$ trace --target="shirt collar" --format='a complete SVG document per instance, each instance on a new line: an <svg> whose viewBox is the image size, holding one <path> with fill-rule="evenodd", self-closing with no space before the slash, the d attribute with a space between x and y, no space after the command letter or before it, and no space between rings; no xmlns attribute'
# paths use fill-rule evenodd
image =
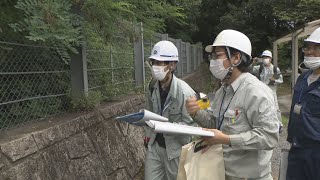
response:
<svg viewBox="0 0 320 180"><path fill-rule="evenodd" d="M231 85L231 86L234 92L235 91L239 88L239 87L243 81L243 79L245 79L248 75L248 73L242 73Z"/></svg>
<svg viewBox="0 0 320 180"><path fill-rule="evenodd" d="M168 96L173 97L171 98L176 98L177 94L176 90L177 92L177 86L176 88L178 79L174 74L172 74L172 78L170 86L171 87L167 89L164 91L168 92ZM156 82L154 88L157 89L159 89L159 93L160 91L160 87L161 89L160 84L158 80L157 83Z"/></svg>

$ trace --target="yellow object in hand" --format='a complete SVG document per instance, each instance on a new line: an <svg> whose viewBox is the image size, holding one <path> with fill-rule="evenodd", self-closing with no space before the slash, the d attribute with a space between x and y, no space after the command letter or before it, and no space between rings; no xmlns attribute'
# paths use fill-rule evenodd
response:
<svg viewBox="0 0 320 180"><path fill-rule="evenodd" d="M206 109L210 107L210 102L208 98L203 98L199 100L198 99L197 103L200 107L200 109Z"/></svg>

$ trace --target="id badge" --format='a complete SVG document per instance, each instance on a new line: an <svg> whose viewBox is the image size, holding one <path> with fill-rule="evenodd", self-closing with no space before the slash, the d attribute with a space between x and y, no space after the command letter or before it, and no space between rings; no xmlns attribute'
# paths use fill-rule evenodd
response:
<svg viewBox="0 0 320 180"><path fill-rule="evenodd" d="M294 109L293 108L294 113L298 114L299 115L300 115L301 109L302 108L301 104L295 104Z"/></svg>

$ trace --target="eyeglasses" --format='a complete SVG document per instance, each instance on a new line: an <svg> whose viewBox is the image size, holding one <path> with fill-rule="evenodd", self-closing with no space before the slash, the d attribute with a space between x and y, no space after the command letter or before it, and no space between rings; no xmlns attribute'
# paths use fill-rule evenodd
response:
<svg viewBox="0 0 320 180"><path fill-rule="evenodd" d="M149 66L156 65L163 66L164 65L168 65L169 63L169 61L159 61L152 59L148 59L147 62L151 65Z"/></svg>
<svg viewBox="0 0 320 180"><path fill-rule="evenodd" d="M205 145L202 144L204 140L201 141L196 144L195 143L194 152L195 153L207 147L208 145L205 144Z"/></svg>
<svg viewBox="0 0 320 180"><path fill-rule="evenodd" d="M214 52L214 50L211 54L212 58L214 59L218 59L225 56L227 54L224 52L220 51Z"/></svg>
<svg viewBox="0 0 320 180"><path fill-rule="evenodd" d="M319 50L320 48L320 47L304 47L306 48L302 48L302 51L303 53L308 52L314 52Z"/></svg>

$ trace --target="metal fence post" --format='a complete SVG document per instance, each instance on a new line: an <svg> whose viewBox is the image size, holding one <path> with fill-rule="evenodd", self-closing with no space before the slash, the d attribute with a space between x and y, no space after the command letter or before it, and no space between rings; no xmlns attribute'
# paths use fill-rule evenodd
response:
<svg viewBox="0 0 320 180"><path fill-rule="evenodd" d="M197 50L198 50L197 56L198 60L198 67L200 67L202 61L201 52L201 44L198 44Z"/></svg>
<svg viewBox="0 0 320 180"><path fill-rule="evenodd" d="M88 84L87 67L86 48L85 44L83 44L83 45L77 48L78 52L78 54L72 53L71 58L71 77L72 93L73 95L77 95L81 94L88 95Z"/></svg>
<svg viewBox="0 0 320 180"><path fill-rule="evenodd" d="M136 31L138 32L139 36L134 42L134 52L135 70L135 78L136 86L144 85L145 80L145 76L144 57L144 52L143 33L143 26L142 21L137 28L136 26Z"/></svg>
<svg viewBox="0 0 320 180"><path fill-rule="evenodd" d="M113 54L112 47L111 45L109 49L110 53L110 61L111 75L111 81L113 85L114 83L114 69L113 58Z"/></svg>
<svg viewBox="0 0 320 180"><path fill-rule="evenodd" d="M195 53L196 57L196 70L198 68L200 63L199 54L199 48L197 43L195 47L196 51L196 55Z"/></svg>
<svg viewBox="0 0 320 180"><path fill-rule="evenodd" d="M199 66L202 62L203 64L203 56L202 43L199 43L199 59L200 61Z"/></svg>
<svg viewBox="0 0 320 180"><path fill-rule="evenodd" d="M176 42L176 46L178 50L179 60L179 62L177 64L177 73L178 77L182 77L184 75L183 72L183 64L182 60L183 62L182 55L182 51L181 44L182 40L181 39L177 39Z"/></svg>
<svg viewBox="0 0 320 180"><path fill-rule="evenodd" d="M187 42L186 45L186 52L187 66L187 73L190 73L191 71L191 47L189 42Z"/></svg>
<svg viewBox="0 0 320 180"><path fill-rule="evenodd" d="M201 62L204 62L203 51L204 53L203 48L203 46L201 42L200 46L201 50L200 48L201 60Z"/></svg>
<svg viewBox="0 0 320 180"><path fill-rule="evenodd" d="M168 40L169 38L168 34L161 34L161 40Z"/></svg>
<svg viewBox="0 0 320 180"><path fill-rule="evenodd" d="M192 52L193 66L193 70L194 72L197 68L197 58L196 51L197 53L196 45L192 45Z"/></svg>

